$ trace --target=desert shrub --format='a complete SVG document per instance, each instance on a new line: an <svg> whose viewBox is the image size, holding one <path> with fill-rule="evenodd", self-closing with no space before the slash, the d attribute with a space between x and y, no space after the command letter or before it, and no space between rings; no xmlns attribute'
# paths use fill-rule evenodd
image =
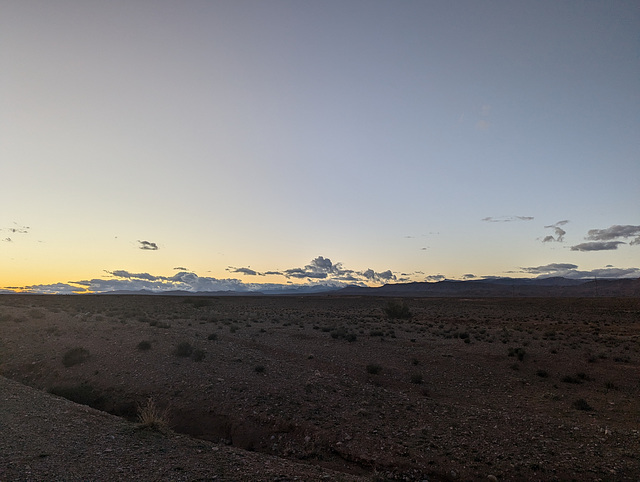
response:
<svg viewBox="0 0 640 482"><path fill-rule="evenodd" d="M571 405L575 408L579 410L588 411L592 411L593 407L590 406L586 400L582 399L578 399Z"/></svg>
<svg viewBox="0 0 640 482"><path fill-rule="evenodd" d="M517 348L509 348L508 352L508 356L512 357L516 355L519 361L523 361L526 354L525 350L523 348L519 347Z"/></svg>
<svg viewBox="0 0 640 482"><path fill-rule="evenodd" d="M45 313L38 309L30 309L28 313L31 318L40 319L44 318L45 317Z"/></svg>
<svg viewBox="0 0 640 482"><path fill-rule="evenodd" d="M389 301L384 309L385 314L391 319L409 319L413 316L408 307L404 302L400 303L396 301Z"/></svg>
<svg viewBox="0 0 640 482"><path fill-rule="evenodd" d="M65 367L70 367L82 363L88 359L90 355L89 351L85 349L80 347L75 348L71 349L64 354L62 362Z"/></svg>
<svg viewBox="0 0 640 482"><path fill-rule="evenodd" d="M194 361L198 362L202 361L205 357L205 351L201 349L195 349L191 355L191 357Z"/></svg>
<svg viewBox="0 0 640 482"><path fill-rule="evenodd" d="M216 333L213 333L208 335L207 339L213 341L217 340L218 336Z"/></svg>
<svg viewBox="0 0 640 482"><path fill-rule="evenodd" d="M536 371L537 376L538 376L542 378L547 378L549 375L547 371L542 369L540 369Z"/></svg>
<svg viewBox="0 0 640 482"><path fill-rule="evenodd" d="M410 378L410 382L414 384L422 384L423 382L423 375L420 373L413 373Z"/></svg>
<svg viewBox="0 0 640 482"><path fill-rule="evenodd" d="M345 327L340 327L333 330L330 334L332 338L337 339L344 339L350 342L355 342L358 336L354 333L348 331Z"/></svg>
<svg viewBox="0 0 640 482"><path fill-rule="evenodd" d="M148 341L145 340L138 343L137 348L141 351L145 351L151 349L151 343Z"/></svg>
<svg viewBox="0 0 640 482"><path fill-rule="evenodd" d="M380 330L371 330L370 332L370 336L373 337L379 336L380 337L384 336L384 331Z"/></svg>
<svg viewBox="0 0 640 482"><path fill-rule="evenodd" d="M178 344L174 350L174 355L180 357L190 357L192 354L194 350L191 344L190 343L185 341Z"/></svg>
<svg viewBox="0 0 640 482"><path fill-rule="evenodd" d="M582 382L582 380L580 378L569 375L566 375L560 380L565 383L576 384L581 384Z"/></svg>
<svg viewBox="0 0 640 482"><path fill-rule="evenodd" d="M583 372L579 372L576 376L581 380L586 381L591 381L594 379L591 377L587 374Z"/></svg>
<svg viewBox="0 0 640 482"><path fill-rule="evenodd" d="M372 374L377 374L381 373L382 369L382 367L380 365L376 364L368 364L366 367L366 369L367 373Z"/></svg>
<svg viewBox="0 0 640 482"><path fill-rule="evenodd" d="M265 371L266 370L264 365L259 364L254 367L254 371L257 373L264 373Z"/></svg>
<svg viewBox="0 0 640 482"><path fill-rule="evenodd" d="M613 383L613 382L609 381L605 383L605 388L608 390L617 390L618 387Z"/></svg>
<svg viewBox="0 0 640 482"><path fill-rule="evenodd" d="M152 398L148 398L144 404L139 404L137 408L139 422L141 428L147 428L160 431L168 428L168 410L160 410L155 404Z"/></svg>

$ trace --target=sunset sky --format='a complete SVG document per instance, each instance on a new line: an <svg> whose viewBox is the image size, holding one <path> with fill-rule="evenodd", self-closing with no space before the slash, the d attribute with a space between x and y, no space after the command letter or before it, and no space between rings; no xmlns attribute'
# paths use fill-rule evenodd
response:
<svg viewBox="0 0 640 482"><path fill-rule="evenodd" d="M60 293L126 289L249 290L291 284L381 283L499 276L640 277L640 1L580 1L298 0L188 0L180 1L0 0L0 289Z"/></svg>

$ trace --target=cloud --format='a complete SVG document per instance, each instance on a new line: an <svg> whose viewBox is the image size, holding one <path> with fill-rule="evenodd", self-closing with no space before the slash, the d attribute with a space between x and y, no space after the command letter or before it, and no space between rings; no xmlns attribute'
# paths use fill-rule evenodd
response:
<svg viewBox="0 0 640 482"><path fill-rule="evenodd" d="M5 228L5 230L10 232L14 234L27 234L31 228L28 226L21 226L14 222L13 224L14 226L9 228Z"/></svg>
<svg viewBox="0 0 640 482"><path fill-rule="evenodd" d="M12 234L27 234L31 228L28 226L23 226L16 224L18 223L13 222L13 226L12 227L4 228L0 228L0 231L4 231L8 232ZM13 239L8 236L4 238L1 240L4 242L13 242Z"/></svg>
<svg viewBox="0 0 640 482"><path fill-rule="evenodd" d="M542 266L521 268L520 272L536 275L538 278L561 277L572 279L591 279L595 277L600 278L635 278L640 277L640 268L615 268L610 265L604 268L600 268L591 270L578 270L578 266L574 264L564 263L554 263Z"/></svg>
<svg viewBox="0 0 640 482"><path fill-rule="evenodd" d="M342 263L334 263L328 258L319 255L302 268L292 268L285 270L274 270L261 273L247 267L228 267L235 273L251 276L258 275L282 276L307 281L300 283L248 283L236 278L220 279L209 277L202 277L179 267L173 269L180 271L170 276L159 276L144 272L132 272L125 270L104 270L106 277L87 280L71 281L67 283L24 287L16 289L47 293L78 293L83 292L104 293L116 291L134 291L145 290L157 292L172 291L203 292L228 291L240 292L275 291L289 291L293 289L313 290L339 288L349 285L357 285L382 284L397 281L396 275L390 270L377 272L372 269L357 271L344 268Z"/></svg>
<svg viewBox="0 0 640 482"><path fill-rule="evenodd" d="M74 286L70 284L66 283L53 283L55 284L41 285L33 285L24 287L23 289L28 292L43 294L74 294L87 292L85 288Z"/></svg>
<svg viewBox="0 0 640 482"><path fill-rule="evenodd" d="M477 277L473 274L464 274L462 277L462 279L468 279L475 278Z"/></svg>
<svg viewBox="0 0 640 482"><path fill-rule="evenodd" d="M123 270L116 270L114 271L104 271L107 273L115 277L131 279L140 279L150 281L154 281L158 279L158 277L151 275L147 273L131 273L127 271Z"/></svg>
<svg viewBox="0 0 640 482"><path fill-rule="evenodd" d="M541 274L562 273L566 273L579 267L575 264L561 263L553 263L547 265L532 267L521 268L521 271L531 274L535 274L539 275ZM563 276L560 274L554 274L557 276Z"/></svg>
<svg viewBox="0 0 640 482"><path fill-rule="evenodd" d="M139 249L144 250L158 250L158 247L156 243L147 241L142 241L138 240L138 243L140 243Z"/></svg>
<svg viewBox="0 0 640 482"><path fill-rule="evenodd" d="M555 238L550 235L546 236L541 242L564 242L564 238L566 231L560 227L569 223L569 220L561 220L551 225L543 226L547 229L554 229Z"/></svg>
<svg viewBox="0 0 640 482"><path fill-rule="evenodd" d="M617 250L619 245L623 244L636 245L640 245L640 225L613 225L605 229L593 229L589 230L585 238L588 242L579 244L571 247L571 251L594 251ZM630 242L620 241L620 239L627 239L633 238Z"/></svg>
<svg viewBox="0 0 640 482"><path fill-rule="evenodd" d="M282 271L286 277L300 278L323 279L327 278L331 274L335 274L339 275L344 273L341 267L341 263L333 264L331 260L322 256L319 256L315 258L307 265L303 268L293 268Z"/></svg>
<svg viewBox="0 0 640 482"><path fill-rule="evenodd" d="M391 281L396 281L396 276L390 271L392 270L387 270L383 272L376 272L372 269L368 269L363 272L357 273L360 277L360 281L363 278L368 281L380 283L387 283Z"/></svg>
<svg viewBox="0 0 640 482"><path fill-rule="evenodd" d="M176 270L183 271L190 271L187 268L183 267L175 267L172 269Z"/></svg>
<svg viewBox="0 0 640 482"><path fill-rule="evenodd" d="M579 244L571 247L571 251L596 251L613 250L617 250L619 244L627 244L620 241L607 241L605 242L588 242Z"/></svg>
<svg viewBox="0 0 640 482"><path fill-rule="evenodd" d="M640 244L640 225L614 225L605 229L595 229L589 230L585 239L593 241L605 241L614 240L618 238L626 239L631 237L636 238L629 244Z"/></svg>
<svg viewBox="0 0 640 482"><path fill-rule="evenodd" d="M482 221L487 222L502 222L525 221L530 221L535 218L532 216L502 216L498 217L488 217L482 218Z"/></svg>
<svg viewBox="0 0 640 482"><path fill-rule="evenodd" d="M425 278L426 281L433 282L443 281L447 278L443 275L440 274L436 275L430 275Z"/></svg>
<svg viewBox="0 0 640 482"><path fill-rule="evenodd" d="M227 270L233 273L238 273L251 276L262 275L261 273L255 271L255 270L248 268L238 268L231 267L227 268Z"/></svg>

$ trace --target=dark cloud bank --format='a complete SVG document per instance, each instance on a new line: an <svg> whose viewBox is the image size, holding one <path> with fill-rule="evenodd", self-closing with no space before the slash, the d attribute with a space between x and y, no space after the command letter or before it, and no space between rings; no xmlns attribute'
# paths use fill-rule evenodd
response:
<svg viewBox="0 0 640 482"><path fill-rule="evenodd" d="M399 280L391 270L379 272L370 269L359 271L345 268L342 263L334 263L328 258L318 256L305 266L278 271L268 271L261 273L248 267L229 267L226 271L246 277L256 277L270 275L278 275L290 280L283 283L269 283L249 282L236 278L221 279L210 277L202 277L185 269L171 276L159 276L146 273L136 273L123 270L104 271L108 277L46 285L35 285L23 287L25 291L37 293L103 293L125 291L139 291L143 290L157 292L179 291L196 292L236 292L241 293L260 292L273 293L325 291L331 289L337 289L350 285L366 286L370 284L382 284ZM157 249L155 243L140 241L142 249Z"/></svg>
<svg viewBox="0 0 640 482"><path fill-rule="evenodd" d="M571 251L596 251L617 250L620 245L629 244L630 246L635 245L640 245L640 225L614 225L605 229L593 229L589 230L585 239L587 242L575 245L571 247ZM627 242L630 237L631 239Z"/></svg>
<svg viewBox="0 0 640 482"><path fill-rule="evenodd" d="M250 268L227 268L231 272L250 278L268 275L280 275L290 280L284 283L268 283L248 282L235 278L220 279L211 277L202 277L190 271L181 271L171 276L158 276L147 273L136 273L123 270L105 271L105 278L41 285L8 288L0 292L28 291L32 293L55 294L102 293L135 291L164 292L176 291L195 292L220 292L281 294L286 293L310 293L342 288L348 286L367 286L373 284L379 285L408 281L418 273L402 273L399 278L390 270L379 272L370 269L358 271L345 268L342 263L333 263L330 259L319 256L303 267L260 273ZM555 277L561 277L574 280L616 278L640 278L640 268L617 268L612 266L591 270L580 270L577 265L568 263L553 263L545 265L532 267L523 267L508 273L540 279ZM422 281L435 282L447 281L443 274L428 275L421 273ZM502 279L500 277L479 277L472 274L464 274L462 280Z"/></svg>

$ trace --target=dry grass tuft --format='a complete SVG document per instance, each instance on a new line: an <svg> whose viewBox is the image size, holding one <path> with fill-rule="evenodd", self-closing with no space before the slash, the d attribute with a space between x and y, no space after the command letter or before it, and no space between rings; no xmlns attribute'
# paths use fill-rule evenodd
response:
<svg viewBox="0 0 640 482"><path fill-rule="evenodd" d="M146 428L158 431L168 430L169 426L168 415L168 410L157 407L153 399L150 396L145 403L138 405L138 419L140 423L140 428Z"/></svg>

